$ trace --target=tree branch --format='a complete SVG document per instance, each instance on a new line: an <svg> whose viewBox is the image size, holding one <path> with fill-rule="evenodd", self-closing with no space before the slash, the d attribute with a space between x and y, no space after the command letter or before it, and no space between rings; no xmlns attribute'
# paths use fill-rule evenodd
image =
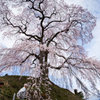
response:
<svg viewBox="0 0 100 100"><path fill-rule="evenodd" d="M56 8L54 8L54 9L50 16L45 16L45 18L51 19L53 15L56 15L58 13L54 11L56 11Z"/></svg>
<svg viewBox="0 0 100 100"><path fill-rule="evenodd" d="M52 42L55 37L57 37L57 35L61 33L66 31L66 29L64 30L62 30L58 32L50 39L49 40L47 44L47 48L51 42ZM68 33L68 30L67 31Z"/></svg>
<svg viewBox="0 0 100 100"><path fill-rule="evenodd" d="M21 66L23 62L24 63L30 56L35 56L38 60L40 57L38 55L31 53L21 62Z"/></svg>
<svg viewBox="0 0 100 100"><path fill-rule="evenodd" d="M6 13L6 20L5 20L5 18L3 18L5 22L6 21L6 23L7 25L11 25L12 27L14 27L14 28L18 28L19 30L18 32L23 33L26 36L30 37L30 38L34 38L35 40L40 41L40 37L37 36L37 35L31 35L31 34L28 34L26 32L27 31L27 26L24 24L25 27L24 29L25 29L25 31L23 31L23 29L21 28L21 26L17 26L17 25L15 25L10 21L10 19L9 20ZM6 21L6 20L8 20ZM7 22L8 21L8 22ZM22 22L21 23L22 23Z"/></svg>
<svg viewBox="0 0 100 100"><path fill-rule="evenodd" d="M55 22L64 22L66 20L60 21L62 20L52 20L54 21L50 21L44 28L45 29L51 24Z"/></svg>

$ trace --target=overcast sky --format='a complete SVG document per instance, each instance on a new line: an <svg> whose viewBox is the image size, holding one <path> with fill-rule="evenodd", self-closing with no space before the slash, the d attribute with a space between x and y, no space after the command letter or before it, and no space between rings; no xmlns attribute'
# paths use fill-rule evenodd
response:
<svg viewBox="0 0 100 100"><path fill-rule="evenodd" d="M69 5L72 4L80 5L84 8L89 10L88 11L92 13L96 18L97 16L97 24L94 30L93 31L93 35L94 37L92 41L86 45L84 45L85 49L88 51L88 55L90 56L94 56L98 59L100 59L100 0L65 0L65 3L66 1ZM0 44L4 45L6 47L12 47L13 41L12 40L4 39L3 41L2 36L0 36Z"/></svg>

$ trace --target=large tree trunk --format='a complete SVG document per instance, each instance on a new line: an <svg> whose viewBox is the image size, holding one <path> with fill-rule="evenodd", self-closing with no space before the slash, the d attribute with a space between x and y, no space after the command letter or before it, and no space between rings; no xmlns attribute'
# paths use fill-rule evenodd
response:
<svg viewBox="0 0 100 100"><path fill-rule="evenodd" d="M41 75L43 78L48 77L48 68L47 63L48 55L48 51L40 51L40 61L39 61L41 65L40 67L41 69Z"/></svg>
<svg viewBox="0 0 100 100"><path fill-rule="evenodd" d="M41 71L40 76L38 80L38 82L42 83L40 84L41 86L40 87L42 92L41 95L43 99L44 100L49 98L50 94L50 85L52 85L48 83L51 83L48 76L48 67L47 63L48 55L48 51L40 51L40 61L41 67L40 65ZM49 95L49 96L48 97L48 95ZM42 100L42 99L41 98L41 100Z"/></svg>

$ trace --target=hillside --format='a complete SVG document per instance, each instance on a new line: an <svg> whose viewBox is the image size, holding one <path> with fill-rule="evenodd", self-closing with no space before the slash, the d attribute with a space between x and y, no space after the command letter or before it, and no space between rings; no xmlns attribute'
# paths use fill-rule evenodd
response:
<svg viewBox="0 0 100 100"><path fill-rule="evenodd" d="M27 77L26 76L22 76L22 77L19 81L19 77L21 76L2 76L4 77L0 77L0 82L4 82L5 85L4 86L1 90L0 99L1 100L12 100L14 92L15 93L17 93L20 88L24 86L22 85L28 81L29 80L26 80ZM83 100L69 91L69 90L61 88L53 84L51 88L52 88L53 91L51 91L51 96L53 100ZM17 98L14 100L19 100ZM3 98L5 99L2 99Z"/></svg>

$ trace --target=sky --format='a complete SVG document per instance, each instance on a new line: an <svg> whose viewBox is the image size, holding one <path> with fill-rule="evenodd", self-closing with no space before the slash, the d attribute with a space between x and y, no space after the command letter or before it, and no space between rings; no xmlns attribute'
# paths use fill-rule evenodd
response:
<svg viewBox="0 0 100 100"><path fill-rule="evenodd" d="M91 42L85 45L84 44L85 49L88 53L89 58L90 57L94 57L99 60L100 60L100 0L66 0L64 1L68 4L73 4L82 6L85 10L86 9L97 18L96 26L93 31L92 34L93 32L93 37L94 37Z"/></svg>
<svg viewBox="0 0 100 100"><path fill-rule="evenodd" d="M83 7L85 9L86 9L92 14L96 17L97 17L96 27L94 28L93 33L94 38L93 38L91 42L85 45L84 44L85 49L88 53L88 57L89 55L91 57L96 56L94 57L100 60L100 0L65 0L66 3L70 5L71 4L79 5ZM0 44L4 45L6 47L12 47L12 46L14 42L13 40L9 40L6 38L7 39L2 39L2 35L0 35ZM99 86L98 88L100 88Z"/></svg>
<svg viewBox="0 0 100 100"><path fill-rule="evenodd" d="M97 17L96 27L94 28L93 33L94 38L93 38L91 42L85 45L84 44L85 49L87 52L89 57L93 57L93 56L98 59L100 60L100 0L65 0L66 3L70 5L71 4L79 5L83 7L85 9L86 9L92 14L96 17ZM12 46L14 42L13 40L8 40L7 38L3 39L2 40L3 36L1 34L0 36L0 44L4 45L6 47L12 47Z"/></svg>

